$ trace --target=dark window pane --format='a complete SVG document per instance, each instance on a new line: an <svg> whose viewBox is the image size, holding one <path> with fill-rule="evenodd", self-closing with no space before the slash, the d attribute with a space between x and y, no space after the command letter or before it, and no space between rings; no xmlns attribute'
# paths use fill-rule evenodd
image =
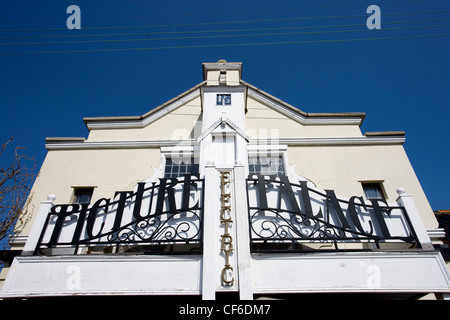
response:
<svg viewBox="0 0 450 320"><path fill-rule="evenodd" d="M93 192L93 188L76 188L75 191L74 195L75 195L74 203L77 204L90 203L92 196Z"/></svg>

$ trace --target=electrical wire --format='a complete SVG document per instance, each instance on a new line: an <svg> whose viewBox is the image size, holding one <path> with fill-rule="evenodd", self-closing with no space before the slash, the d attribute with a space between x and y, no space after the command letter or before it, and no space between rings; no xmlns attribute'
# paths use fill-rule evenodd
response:
<svg viewBox="0 0 450 320"><path fill-rule="evenodd" d="M396 40L407 39L430 38L445 37L449 37L450 34L436 34L434 35L424 35L402 36L390 37L368 38L342 39L313 40L291 41L270 42L248 43L215 44L203 45L193 45L173 46L159 47L137 48L127 48L105 49L82 50L60 51L23 52L18 52L0 53L0 55L23 55L46 54L55 54L78 53L110 52L142 51L151 50L176 49L197 48L229 47L250 46L278 45L293 44L302 44L325 43L353 42L362 41Z"/></svg>
<svg viewBox="0 0 450 320"><path fill-rule="evenodd" d="M272 37L323 34L340 34L354 32L364 32L368 29L347 29L351 27L360 27L366 24L352 24L278 27L264 28L256 28L192 30L177 30L152 32L89 34L52 35L0 37L5 40L59 38L90 37L134 36L147 35L180 35L178 36L144 38L102 39L75 41L50 41L28 42L16 42L0 43L0 47L6 48L10 46L29 45L54 45L112 43L125 43L143 41L171 41L201 39L217 39L251 37ZM73 53L105 52L172 49L246 46L319 43L363 41L380 40L446 37L450 35L444 33L440 34L393 36L366 38L344 39L297 40L290 41L234 43L206 44L191 45L187 44L147 47L141 48L117 48L70 50L37 51L21 52L0 52L0 55L52 54ZM84 30L103 29L119 29L142 28L200 26L215 25L226 25L256 22L260 23L280 21L308 20L321 19L367 17L367 15L343 15L341 16L322 16L252 20L230 21L164 25L142 26L129 26L93 27L83 28ZM412 30L450 27L450 24L436 25L419 25L385 28L384 25L402 25L416 23L433 22L450 20L450 18L435 18L431 19L385 22L383 21L383 29L375 32L399 30ZM425 14L437 14L450 12L450 10L440 10L438 11L395 13L382 14L384 16L397 16ZM0 32L17 31L35 31L68 30L65 28L53 28L49 29L26 29L0 30ZM307 30L318 29L314 31L286 32L267 32L271 31ZM336 30L336 28L348 28L343 30ZM332 28L334 30L326 30Z"/></svg>
<svg viewBox="0 0 450 320"><path fill-rule="evenodd" d="M289 21L308 20L325 19L346 18L367 17L367 13L362 15L354 15L332 16L322 16L306 17L284 18L269 19L249 20L228 21L214 22L192 23L161 25L137 26L118 26L96 27L84 27L83 30L115 29L149 28L174 27L202 26L213 25L223 25L234 24L253 23L274 22ZM423 14L428 14L445 13L450 12L450 10L440 10L436 11L421 12L399 13L382 14L384 16L416 15ZM67 28L42 28L40 29L8 29L0 30L0 32L12 32L35 31L48 31L67 30Z"/></svg>
<svg viewBox="0 0 450 320"><path fill-rule="evenodd" d="M216 35L200 36L179 37L159 38L130 39L95 40L79 41L67 41L45 42L10 43L0 43L0 46L27 45L43 45L66 44L74 44L97 43L108 43L127 42L150 41L180 40L195 39L227 38L242 37L271 36L298 35L321 34L360 32L367 32L367 27L366 29L344 30L311 31L307 32L289 32L267 33L243 34ZM420 29L427 28L450 27L450 23L445 25L421 26L415 26L391 28L383 28L382 31L403 30Z"/></svg>
<svg viewBox="0 0 450 320"><path fill-rule="evenodd" d="M268 31L289 30L312 29L335 28L350 27L365 26L365 24L356 24L332 25L299 26L295 27L258 28L234 29L220 29L177 31L144 32L134 33L105 34L94 34L72 35L57 35L35 36L26 36L4 37L0 37L2 40L25 39L35 39L58 38L72 38L95 37L103 37L126 36L154 35L173 34L185 34L208 33L242 32ZM411 20L407 21L387 22L383 21L383 25L399 24L416 23L433 22L448 21L450 18L441 18L439 19Z"/></svg>
<svg viewBox="0 0 450 320"><path fill-rule="evenodd" d="M356 7L367 6L367 4L356 3L354 4L326 5L314 6L296 7L292 8L262 9L249 10L227 11L212 11L208 12L202 11L198 11L189 13L171 14L164 14L152 15L140 16L118 17L101 17L100 20L132 20L144 18L176 17L206 15L210 15L221 14L219 15L238 13L242 14L243 13L280 12L287 11L291 12L295 10L325 9L335 8ZM389 1L383 2L377 1L377 5L385 7L383 6L394 4L401 4L419 2L428 2L432 0L404 0L402 1ZM0 24L15 24L27 22L30 22L29 20L27 21L0 21ZM52 20L32 20L31 22L36 23L43 22L60 22L60 19L54 19ZM93 18L84 20L84 21L99 20L98 18L92 19Z"/></svg>

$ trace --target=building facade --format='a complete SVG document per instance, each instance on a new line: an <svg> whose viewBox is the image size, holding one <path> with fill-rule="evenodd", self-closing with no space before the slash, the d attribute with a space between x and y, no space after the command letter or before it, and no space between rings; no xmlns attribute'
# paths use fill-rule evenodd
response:
<svg viewBox="0 0 450 320"><path fill-rule="evenodd" d="M306 113L242 80L242 64L220 60L216 63L203 63L203 82L141 116L84 118L89 134L87 138L46 138L47 155L32 190L32 220L22 232L11 240L12 249L19 253L3 271L1 298L83 295L199 295L204 299L215 299L217 292L235 292L242 299L251 299L266 295L327 293L331 294L360 293L369 295L382 294L394 297L416 298L430 293L446 297L450 292L450 276L442 255L432 247L444 236L404 150L405 132L360 132L365 113Z"/></svg>

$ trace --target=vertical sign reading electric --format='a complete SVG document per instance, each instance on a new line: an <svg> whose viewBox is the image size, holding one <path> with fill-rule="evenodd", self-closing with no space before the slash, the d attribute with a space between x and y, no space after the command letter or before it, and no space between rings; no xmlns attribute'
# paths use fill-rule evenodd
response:
<svg viewBox="0 0 450 320"><path fill-rule="evenodd" d="M234 284L233 269L231 266L229 259L230 259L230 255L233 251L232 237L229 229L232 222L231 208L230 177L231 173L227 171L221 172L221 202L220 221L225 227L224 233L221 237L221 250L225 256L225 265L221 273L221 278L223 286L231 286Z"/></svg>

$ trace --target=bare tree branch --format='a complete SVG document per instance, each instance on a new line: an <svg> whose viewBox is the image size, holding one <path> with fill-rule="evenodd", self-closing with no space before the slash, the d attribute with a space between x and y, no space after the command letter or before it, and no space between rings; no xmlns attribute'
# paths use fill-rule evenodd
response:
<svg viewBox="0 0 450 320"><path fill-rule="evenodd" d="M20 153L25 147L16 147L13 158L9 165L0 167L0 241L13 233L20 232L31 217L30 213L32 208L29 208L32 197L29 193L33 182L36 176L34 173L36 166L35 157L30 158ZM0 157L3 157L8 145L13 141L13 137L10 140L3 144L0 150ZM34 166L31 168L26 166L30 161Z"/></svg>

